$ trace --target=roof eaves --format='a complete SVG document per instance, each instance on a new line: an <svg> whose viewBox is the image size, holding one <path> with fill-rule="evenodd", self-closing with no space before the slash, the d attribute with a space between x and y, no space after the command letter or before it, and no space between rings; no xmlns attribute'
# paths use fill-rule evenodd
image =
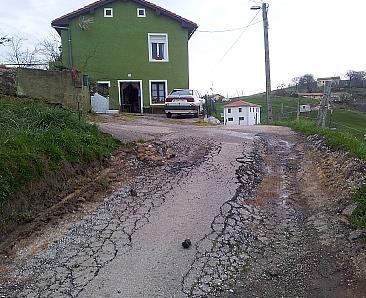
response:
<svg viewBox="0 0 366 298"><path fill-rule="evenodd" d="M198 26L197 24L174 13L170 11L145 0L131 0L134 2L146 7L153 9L157 15L164 15L173 19L180 22L183 28L188 29L189 33L189 39L193 34L197 30ZM53 27L60 26L66 26L70 23L71 19L81 15L85 13L93 13L95 9L108 4L117 1L115 0L99 0L74 11L70 13L64 15L52 21L51 24Z"/></svg>

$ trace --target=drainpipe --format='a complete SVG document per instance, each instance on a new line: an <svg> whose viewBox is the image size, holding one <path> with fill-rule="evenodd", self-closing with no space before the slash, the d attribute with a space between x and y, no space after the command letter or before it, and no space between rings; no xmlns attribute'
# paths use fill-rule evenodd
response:
<svg viewBox="0 0 366 298"><path fill-rule="evenodd" d="M51 26L55 29L60 29L67 30L68 34L68 56L69 68L72 69L73 67L72 47L71 31L69 27L53 26Z"/></svg>

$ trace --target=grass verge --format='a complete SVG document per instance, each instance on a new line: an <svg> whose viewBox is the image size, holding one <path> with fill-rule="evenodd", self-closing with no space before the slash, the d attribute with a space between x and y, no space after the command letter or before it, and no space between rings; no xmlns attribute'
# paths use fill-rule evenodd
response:
<svg viewBox="0 0 366 298"><path fill-rule="evenodd" d="M205 127L209 126L207 127L213 126L217 126L217 124L204 122L199 121L197 122L192 123L192 125L201 127Z"/></svg>
<svg viewBox="0 0 366 298"><path fill-rule="evenodd" d="M327 128L322 128L318 127L315 123L309 120L300 120L299 122L295 121L282 121L277 123L277 124L290 127L291 128L306 135L319 135L323 137L328 145L334 148L350 152L354 156L362 160L366 160L366 142L347 132L334 131Z"/></svg>
<svg viewBox="0 0 366 298"><path fill-rule="evenodd" d="M77 113L58 107L45 105L32 101L0 96L0 206L11 199L12 195L29 183L47 177L48 173L55 172L67 164L84 164L100 158L109 154L119 146L118 142L107 135L101 133L96 126L88 124L84 119L79 120Z"/></svg>
<svg viewBox="0 0 366 298"><path fill-rule="evenodd" d="M362 229L366 229L366 185L365 185L353 196L354 201L358 203L358 208L355 209L351 216L351 222L355 225Z"/></svg>
<svg viewBox="0 0 366 298"><path fill-rule="evenodd" d="M325 128L320 128L316 126L314 122L307 120L300 120L299 122L295 121L283 121L279 124L287 126L297 131L307 135L322 135L328 145L334 148L350 152L354 156L362 160L366 160L366 142L362 140L353 134L346 132L335 131ZM351 217L351 222L359 228L366 229L366 184L353 196L353 199L358 205Z"/></svg>

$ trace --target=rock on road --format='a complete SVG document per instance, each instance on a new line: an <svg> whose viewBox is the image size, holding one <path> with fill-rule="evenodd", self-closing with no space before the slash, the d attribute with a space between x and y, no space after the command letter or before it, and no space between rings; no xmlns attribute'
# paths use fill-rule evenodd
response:
<svg viewBox="0 0 366 298"><path fill-rule="evenodd" d="M193 127L187 118L179 123L152 117L147 117L127 123L116 121L100 125L103 130L123 139L133 136L133 139L157 139L176 151L176 158L158 166L147 165L140 161L135 161L136 175L131 181L71 224L67 222L54 233L46 233L18 252L13 261L8 263L10 270L0 287L0 297L76 297L366 297L366 269L365 248L361 240L351 236L353 232L339 209L341 200L365 181L364 164L346 156L320 151L308 141L285 128L267 127L230 128L226 127ZM186 237L193 242L189 249L182 248L181 243ZM334 179L345 178L343 187L333 187ZM346 170L333 173L339 159ZM320 165L325 158L328 162L322 173Z"/></svg>

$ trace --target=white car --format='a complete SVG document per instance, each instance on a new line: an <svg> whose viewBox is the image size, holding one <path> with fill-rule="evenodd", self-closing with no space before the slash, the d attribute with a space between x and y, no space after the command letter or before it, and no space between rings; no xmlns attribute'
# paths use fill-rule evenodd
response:
<svg viewBox="0 0 366 298"><path fill-rule="evenodd" d="M197 90L191 89L173 89L167 97L165 101L165 111L167 118L171 118L173 114L178 115L188 115L192 114L196 117L203 113L203 108L204 100L201 96Z"/></svg>

